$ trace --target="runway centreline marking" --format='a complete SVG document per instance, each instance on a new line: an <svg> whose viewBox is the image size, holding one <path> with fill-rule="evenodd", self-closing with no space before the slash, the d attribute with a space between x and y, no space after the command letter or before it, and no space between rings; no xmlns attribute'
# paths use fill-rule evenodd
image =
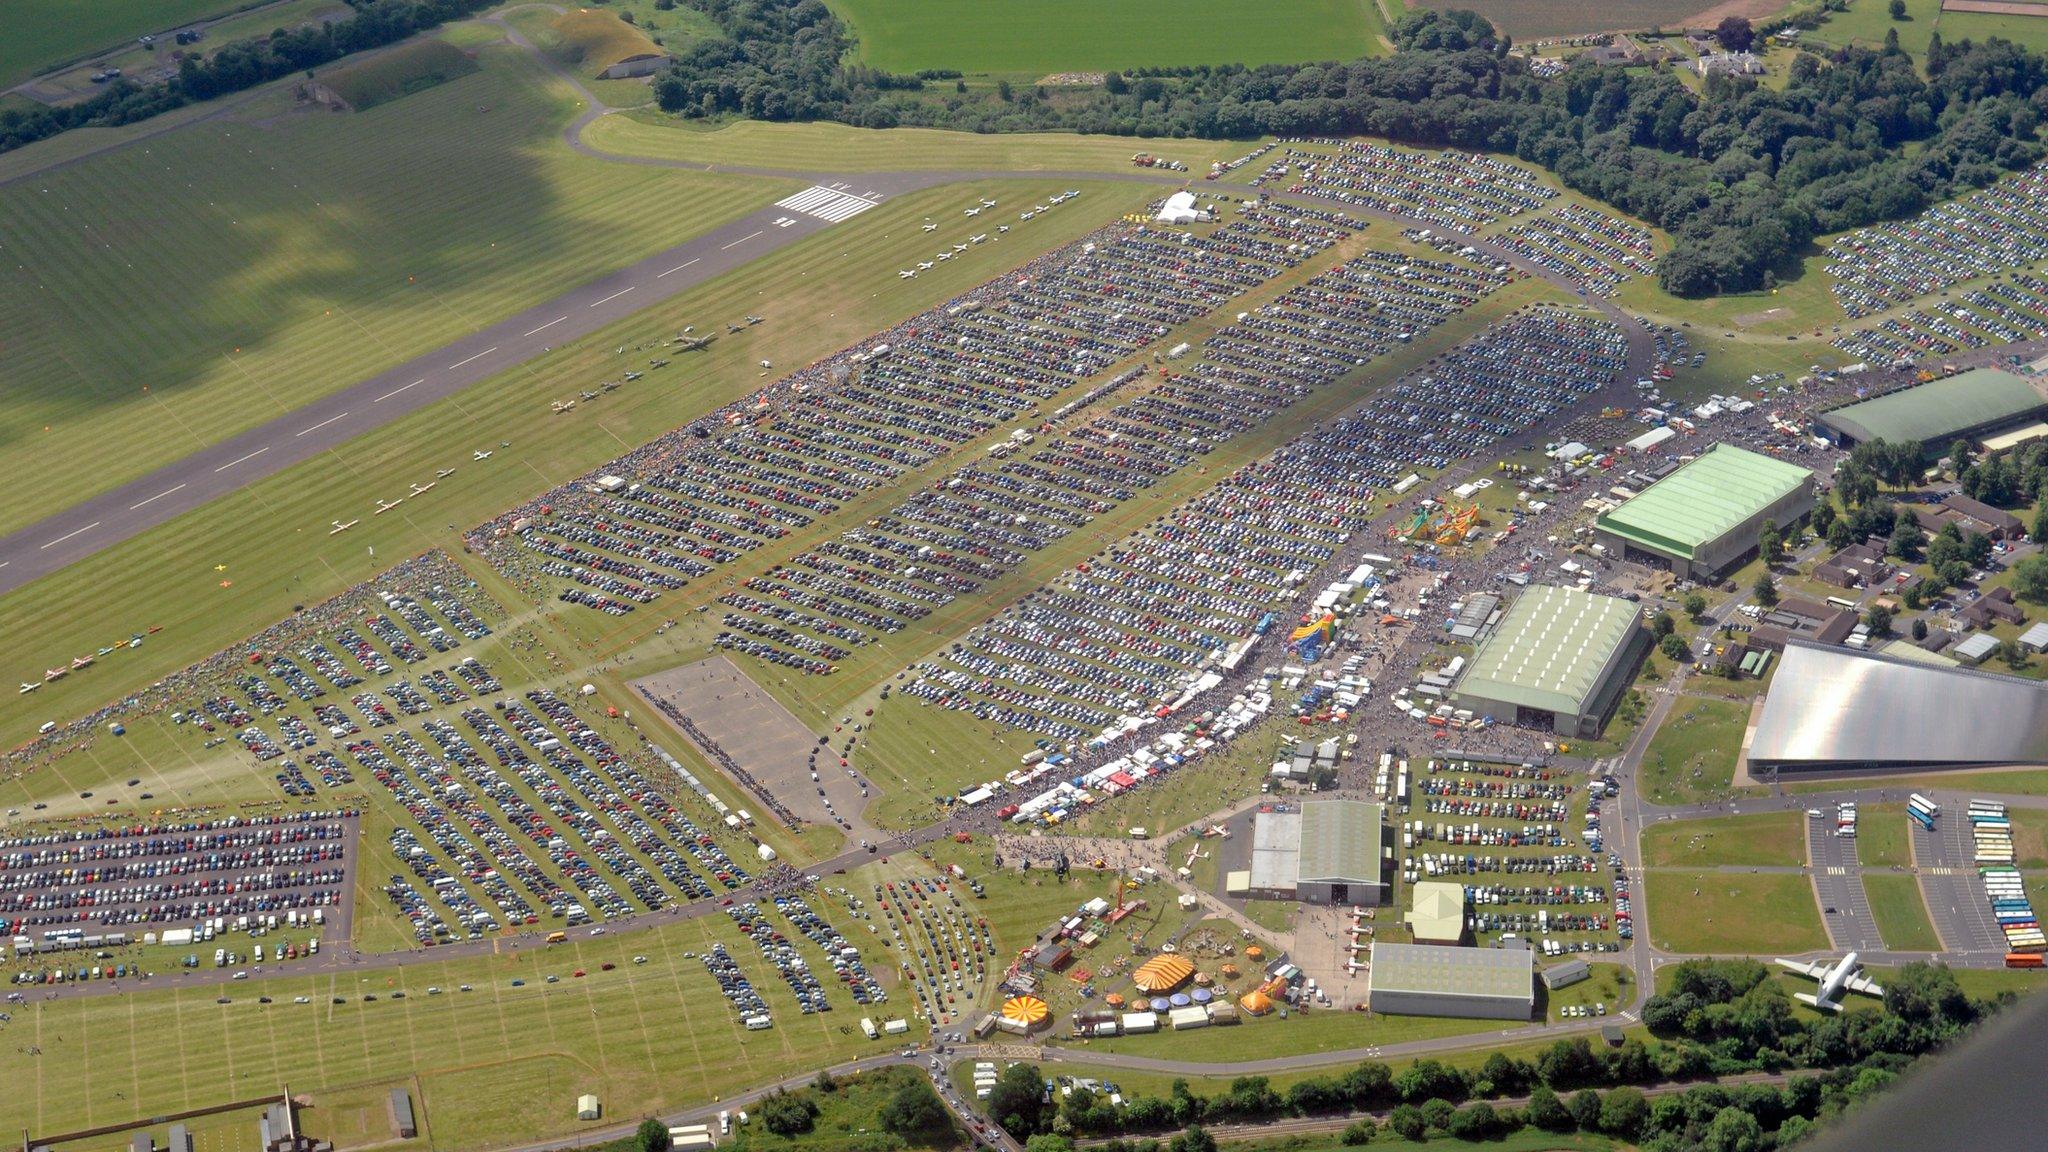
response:
<svg viewBox="0 0 2048 1152"><path fill-rule="evenodd" d="M185 488L188 484L182 483L174 487L130 506L129 510L138 509Z"/></svg>
<svg viewBox="0 0 2048 1152"><path fill-rule="evenodd" d="M630 286L622 290L592 303L589 307L594 308L609 302L634 290L636 287Z"/></svg>
<svg viewBox="0 0 2048 1152"><path fill-rule="evenodd" d="M236 465L245 462L270 450L268 446L266 446L219 467L213 470L218 473Z"/></svg>
<svg viewBox="0 0 2048 1152"><path fill-rule="evenodd" d="M39 550L46 549L62 543L74 537L99 526L101 522L96 521L56 539L41 545Z"/></svg>
<svg viewBox="0 0 2048 1152"><path fill-rule="evenodd" d="M451 371L484 356L497 351L497 346L492 347L447 367Z"/></svg>
<svg viewBox="0 0 2048 1152"><path fill-rule="evenodd" d="M373 400L373 403L379 402L383 399L389 398L426 382L424 377L409 384L393 390L382 395Z"/></svg>
<svg viewBox="0 0 2048 1152"><path fill-rule="evenodd" d="M566 314L541 325L522 334L522 336L530 336L546 329L567 319Z"/></svg>
<svg viewBox="0 0 2048 1152"><path fill-rule="evenodd" d="M700 261L700 258L693 258L684 263L674 267L657 275L657 279L666 277L668 275L689 267Z"/></svg>
<svg viewBox="0 0 2048 1152"><path fill-rule="evenodd" d="M729 249L763 234L759 229L749 235L722 246L721 251Z"/></svg>
<svg viewBox="0 0 2048 1152"><path fill-rule="evenodd" d="M347 416L349 412L345 411L295 434L295 437L302 437L327 426Z"/></svg>

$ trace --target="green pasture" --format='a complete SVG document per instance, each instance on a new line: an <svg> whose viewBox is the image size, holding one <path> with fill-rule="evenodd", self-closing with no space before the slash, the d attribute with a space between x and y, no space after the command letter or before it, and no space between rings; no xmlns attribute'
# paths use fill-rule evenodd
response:
<svg viewBox="0 0 2048 1152"><path fill-rule="evenodd" d="M196 45L180 48L169 36L148 47L132 40L112 51L97 52L90 63L41 75L34 82L35 91L49 100L85 99L103 90L103 85L92 82L91 74L105 68L120 68L126 77L138 83L156 82L167 70L176 68L178 54L209 56L229 45L267 37L276 29L292 29L348 15L350 9L342 0L275 0L216 21L206 29L205 38ZM168 30L172 25L154 25L159 32Z"/></svg>
<svg viewBox="0 0 2048 1152"><path fill-rule="evenodd" d="M1962 38L1951 33L1948 23L1953 15L1941 12L1941 0L1906 0L1907 20L1899 21L1890 17L1888 0L1849 0L1845 10L1831 13L1818 27L1801 35L1823 45L1846 46L1852 44L1873 49L1882 47L1889 32L1896 31L1901 49L1916 56L1924 56L1932 34L1939 29L1946 42ZM2004 36L2004 25L2021 22L2024 18L1994 16Z"/></svg>
<svg viewBox="0 0 2048 1152"><path fill-rule="evenodd" d="M1911 824L1903 804L1859 805L1856 840L1858 862L1867 867L1908 866L1912 864L1909 841L1919 826Z"/></svg>
<svg viewBox="0 0 2048 1152"><path fill-rule="evenodd" d="M1727 873L1715 871L1654 870L1646 873L1649 920L1654 946L1668 952L1705 955L1790 954L1824 948L1828 943L1808 877L1793 873Z"/></svg>
<svg viewBox="0 0 2048 1152"><path fill-rule="evenodd" d="M1641 831L1641 846L1645 864L1650 867L1797 866L1806 862L1804 827L1807 818L1798 810L1694 819L1660 821Z"/></svg>
<svg viewBox="0 0 2048 1152"><path fill-rule="evenodd" d="M939 0L832 0L830 6L856 33L862 62L896 73L942 68L971 73L1048 73L1232 63L1250 65L1321 60L1349 60L1383 51L1384 25L1372 0L1286 0L1264 5L1242 0L1192 0L1168 10L1137 0L1017 0L1003 5L968 5Z"/></svg>
<svg viewBox="0 0 2048 1152"><path fill-rule="evenodd" d="M607 153L691 163L839 172L921 169L1033 171L1130 171L1132 154L1142 151L1187 163L1192 178L1206 172L1211 161L1233 159L1254 150L1258 141L1158 140L1056 133L980 134L921 128L861 129L825 122L793 124L743 120L713 128L675 120L655 112L638 111L605 116L584 128L582 142Z"/></svg>
<svg viewBox="0 0 2048 1152"><path fill-rule="evenodd" d="M1893 951L1918 951L1937 952L1942 949L1942 942L1932 926L1918 880L1910 874L1882 874L1865 872L1863 882L1873 918L1887 948Z"/></svg>
<svg viewBox="0 0 2048 1152"><path fill-rule="evenodd" d="M0 236L8 272L0 287L0 327L10 333L0 384L14 399L0 416L0 440L12 481L0 503L0 532L14 528L291 409L772 201L797 185L605 163L571 154L556 136L575 103L529 56L508 47L484 50L484 71L366 112L293 116L274 122L211 121L0 187Z"/></svg>
<svg viewBox="0 0 2048 1152"><path fill-rule="evenodd" d="M1941 12L1935 28L1949 45L1965 39L1980 42L1996 37L2012 41L2036 53L2048 52L2048 11L2038 15L2022 15L1957 12ZM1908 32L1901 28L1901 44L1910 43Z"/></svg>
<svg viewBox="0 0 2048 1152"><path fill-rule="evenodd" d="M1696 0L1642 0L1619 11L1562 0L1415 0L1407 6L1417 10L1431 8L1462 8L1477 11L1518 40L1629 28L1672 27L1702 11Z"/></svg>
<svg viewBox="0 0 2048 1152"><path fill-rule="evenodd" d="M1686 805L1724 799L1731 788L1735 760L1747 721L1748 707L1740 702L1687 697L1669 714L1647 748L1639 771L1645 799L1660 805Z"/></svg>
<svg viewBox="0 0 2048 1152"><path fill-rule="evenodd" d="M1142 186L1091 187L1072 213L1053 213L908 282L893 273L932 245L919 222L978 196L1002 199L1040 197L1062 186L1043 178L961 185L898 197L850 222L478 385L325 457L319 457L0 599L0 626L21 679L77 655L87 638L121 636L161 625L165 631L30 696L0 697L0 746L13 747L47 719L73 717L144 686L284 617L294 604L314 604L430 547L457 547L458 533L761 385L757 358L797 366L831 353L1091 230L1145 198ZM617 373L620 347L667 338L687 324L714 324L750 313L766 315L764 324L680 358L666 373L560 416L549 415L548 403ZM372 517L375 501L452 465L458 472L439 482L432 501L410 500L392 515ZM659 625L660 611L638 612L623 623L577 610L579 630L611 626L637 638ZM361 519L349 534L328 536L335 519ZM462 85L465 81L389 107L401 107ZM493 449L490 461L472 461L472 449Z"/></svg>
<svg viewBox="0 0 2048 1152"><path fill-rule="evenodd" d="M41 69L120 45L135 38L251 6L246 0L95 0L89 4L71 0L11 0L5 11L6 34L0 37L0 87L12 86Z"/></svg>

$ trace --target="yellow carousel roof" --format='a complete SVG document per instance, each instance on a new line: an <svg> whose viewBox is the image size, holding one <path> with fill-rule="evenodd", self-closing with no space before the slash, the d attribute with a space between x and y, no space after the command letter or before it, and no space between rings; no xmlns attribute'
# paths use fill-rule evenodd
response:
<svg viewBox="0 0 2048 1152"><path fill-rule="evenodd" d="M1169 991L1179 987L1190 979L1194 972L1193 964L1184 958L1174 955L1159 955L1141 965L1132 976L1138 988L1148 993Z"/></svg>
<svg viewBox="0 0 2048 1152"><path fill-rule="evenodd" d="M1263 992L1255 989L1239 999L1239 1003L1248 1012L1254 1015L1262 1015L1275 1009L1273 1001Z"/></svg>
<svg viewBox="0 0 2048 1152"><path fill-rule="evenodd" d="M1002 1006L1001 1013L1006 1018L1029 1025L1035 1025L1046 1020L1049 1014L1049 1008L1045 1001L1034 996L1017 996L1006 1000Z"/></svg>

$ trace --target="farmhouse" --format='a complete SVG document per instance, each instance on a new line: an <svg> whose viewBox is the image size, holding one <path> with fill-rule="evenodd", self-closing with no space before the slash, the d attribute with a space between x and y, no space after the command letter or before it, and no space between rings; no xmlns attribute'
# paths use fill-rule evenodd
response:
<svg viewBox="0 0 2048 1152"><path fill-rule="evenodd" d="M1316 904L1379 905L1385 897L1382 806L1351 800L1308 800L1296 812L1264 811L1255 814L1250 892L1254 896Z"/></svg>
<svg viewBox="0 0 2048 1152"><path fill-rule="evenodd" d="M1718 444L1613 510L1596 518L1596 540L1619 557L1669 566L1678 576L1713 581L1755 553L1766 519L1785 527L1811 513L1816 499L1813 473L1796 465L1727 444Z"/></svg>
<svg viewBox="0 0 2048 1152"><path fill-rule="evenodd" d="M1374 1013L1528 1021L1534 1009L1534 952L1524 949L1452 948L1380 942L1372 945L1368 985L1368 1006Z"/></svg>
<svg viewBox="0 0 2048 1152"><path fill-rule="evenodd" d="M1637 606L1627 601L1560 586L1537 585L1529 587L1478 649L1452 695L1465 707L1519 724L1549 727L1560 735L1595 735L1628 680L1627 674L1648 646L1648 632L1639 625Z"/></svg>
<svg viewBox="0 0 2048 1152"><path fill-rule="evenodd" d="M1762 59L1747 51L1712 53L1701 56L1693 63L1699 75L1703 77L1717 74L1740 76L1761 75L1766 71Z"/></svg>

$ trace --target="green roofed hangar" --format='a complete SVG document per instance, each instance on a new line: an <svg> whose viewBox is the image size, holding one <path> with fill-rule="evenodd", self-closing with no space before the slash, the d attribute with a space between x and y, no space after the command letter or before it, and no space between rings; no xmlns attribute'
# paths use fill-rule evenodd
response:
<svg viewBox="0 0 2048 1152"><path fill-rule="evenodd" d="M1559 735L1596 736L1649 643L1649 633L1641 624L1638 606L1630 601L1560 586L1531 585L1482 642L1452 694L1462 706L1501 722L1549 728Z"/></svg>
<svg viewBox="0 0 2048 1152"><path fill-rule="evenodd" d="M1919 442L1929 456L1945 453L1955 440L1980 441L2019 427L2039 423L2048 411L2048 400L2031 380L2000 369L1980 368L1822 412L1816 419L1819 431L1845 448L1872 441Z"/></svg>
<svg viewBox="0 0 2048 1152"><path fill-rule="evenodd" d="M1785 527L1810 515L1816 502L1813 472L1788 462L1726 444L1718 444L1616 508L1596 518L1596 541L1618 558L1669 566L1679 577L1714 582L1755 553L1763 524L1767 519Z"/></svg>

